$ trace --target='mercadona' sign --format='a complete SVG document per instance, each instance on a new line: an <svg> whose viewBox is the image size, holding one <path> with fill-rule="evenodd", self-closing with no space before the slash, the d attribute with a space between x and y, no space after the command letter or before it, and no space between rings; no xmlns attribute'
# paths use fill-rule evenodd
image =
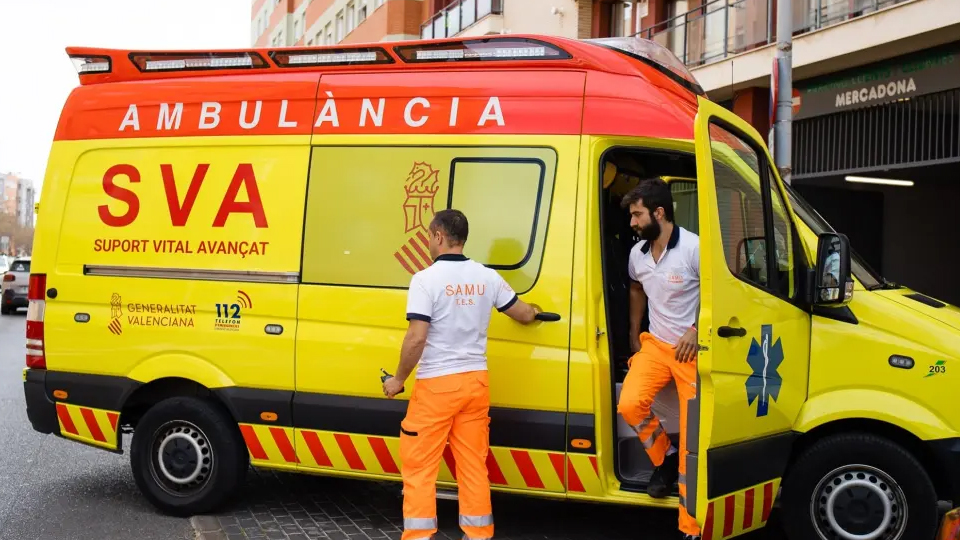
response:
<svg viewBox="0 0 960 540"><path fill-rule="evenodd" d="M795 118L799 119L823 115L891 102L898 100L960 87L960 49L926 51L862 69L838 74L826 80L808 85L800 81L796 85L800 95L794 98Z"/></svg>

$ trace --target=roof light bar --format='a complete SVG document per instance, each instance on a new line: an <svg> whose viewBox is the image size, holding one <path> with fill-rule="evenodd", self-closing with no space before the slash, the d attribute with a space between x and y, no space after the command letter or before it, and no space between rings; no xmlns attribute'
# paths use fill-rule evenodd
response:
<svg viewBox="0 0 960 540"><path fill-rule="evenodd" d="M355 65L388 64L395 62L384 49L377 47L370 48L333 49L321 50L292 50L272 51L268 54L279 67L335 66Z"/></svg>
<svg viewBox="0 0 960 540"><path fill-rule="evenodd" d="M201 70L265 68L270 66L259 54L253 52L241 52L239 53L130 53L129 57L141 72L197 71Z"/></svg>
<svg viewBox="0 0 960 540"><path fill-rule="evenodd" d="M107 56L70 56L70 57L79 75L88 74L96 74L109 73L111 70L111 59Z"/></svg>
<svg viewBox="0 0 960 540"><path fill-rule="evenodd" d="M558 47L538 40L518 38L487 38L459 42L428 44L424 45L397 46L394 50L406 63L476 61L519 60L535 59L542 60L557 60L570 59L571 55Z"/></svg>

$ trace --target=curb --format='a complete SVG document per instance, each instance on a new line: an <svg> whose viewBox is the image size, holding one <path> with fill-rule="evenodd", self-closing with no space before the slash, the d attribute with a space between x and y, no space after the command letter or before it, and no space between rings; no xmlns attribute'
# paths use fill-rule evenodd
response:
<svg viewBox="0 0 960 540"><path fill-rule="evenodd" d="M217 518L212 516L195 516L190 519L190 523L194 530L196 540L227 540L227 536L222 529Z"/></svg>

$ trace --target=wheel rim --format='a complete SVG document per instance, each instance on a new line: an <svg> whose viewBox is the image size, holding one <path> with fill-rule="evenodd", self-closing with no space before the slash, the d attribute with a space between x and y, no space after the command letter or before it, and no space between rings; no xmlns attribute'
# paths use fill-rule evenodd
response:
<svg viewBox="0 0 960 540"><path fill-rule="evenodd" d="M157 484L169 494L180 497L190 496L202 490L208 483L215 466L214 452L207 436L194 424L180 420L164 423L154 434L151 455L151 473Z"/></svg>
<svg viewBox="0 0 960 540"><path fill-rule="evenodd" d="M814 491L810 508L812 520L821 540L892 540L900 538L906 527L908 509L905 495L901 487L886 473L873 467L858 464L841 467L830 472L821 480Z"/></svg>

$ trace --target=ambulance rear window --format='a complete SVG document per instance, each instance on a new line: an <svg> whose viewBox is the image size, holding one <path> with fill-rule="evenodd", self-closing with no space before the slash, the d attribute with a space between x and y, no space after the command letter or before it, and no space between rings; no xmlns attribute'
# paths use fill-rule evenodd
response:
<svg viewBox="0 0 960 540"><path fill-rule="evenodd" d="M692 73L674 53L653 41L637 37L626 37L587 39L582 41L615 50L625 55L645 63L660 71L698 96L707 96Z"/></svg>

